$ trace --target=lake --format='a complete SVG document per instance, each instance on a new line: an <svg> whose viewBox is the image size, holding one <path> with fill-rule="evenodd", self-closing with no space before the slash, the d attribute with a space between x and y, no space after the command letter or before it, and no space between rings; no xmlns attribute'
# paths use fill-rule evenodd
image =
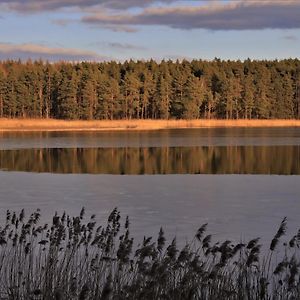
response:
<svg viewBox="0 0 300 300"><path fill-rule="evenodd" d="M300 226L299 218L300 206L300 128L212 128L208 129L190 129L150 131L104 132L80 132L0 133L0 211L3 218L7 209L18 210L25 208L28 213L39 207L47 221L55 211L77 214L84 205L88 214L95 213L101 223L114 207L118 207L124 217L129 214L133 234L140 239L145 235L156 235L162 225L169 237L176 235L180 241L189 240L200 225L209 222L209 231L215 238L220 240L231 239L237 241L259 236L265 239L271 239L283 217L288 216L289 234L294 234Z"/></svg>

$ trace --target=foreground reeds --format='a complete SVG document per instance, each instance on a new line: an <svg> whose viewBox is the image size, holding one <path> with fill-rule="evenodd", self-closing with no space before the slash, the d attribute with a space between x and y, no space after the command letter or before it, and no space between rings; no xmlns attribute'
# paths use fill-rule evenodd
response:
<svg viewBox="0 0 300 300"><path fill-rule="evenodd" d="M177 248L175 239L167 245L162 228L156 240L145 237L140 245L136 245L130 235L128 218L121 224L120 214L115 208L109 216L106 227L97 226L94 215L85 222L84 208L78 217L71 217L65 214L60 216L56 214L53 218L52 224L40 224L40 214L39 209L26 219L22 210L20 214L7 211L6 220L0 230L0 299L169 299L300 299L299 263L300 232L287 243L279 241L286 231L286 218L282 221L277 232L271 241L266 255L262 255L258 238L245 243L235 244L227 240L215 243L211 242L211 235L206 234L207 223L199 228L190 244L185 245L181 250Z"/></svg>
<svg viewBox="0 0 300 300"><path fill-rule="evenodd" d="M78 120L67 120L45 119L8 119L0 118L0 132L13 131L21 132L26 131L101 131L106 130L111 131L134 130L155 130L164 129L187 128L199 128L222 127L300 127L300 120L286 119L274 119L270 120L250 119L227 120L221 119L209 119L181 120L152 120L148 119L142 120L96 120L92 121Z"/></svg>

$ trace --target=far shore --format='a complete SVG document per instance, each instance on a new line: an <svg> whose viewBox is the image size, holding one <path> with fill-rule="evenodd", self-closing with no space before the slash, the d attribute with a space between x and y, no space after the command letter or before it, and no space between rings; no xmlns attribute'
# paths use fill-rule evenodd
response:
<svg viewBox="0 0 300 300"><path fill-rule="evenodd" d="M2 118L0 121L0 132L14 132L37 131L120 131L143 130L151 130L195 128L205 128L228 127L300 127L300 120L259 120L255 119L249 120L242 119L238 120L219 120L213 119L209 120L205 119L193 120L108 120L86 121L75 120L73 121L49 119L6 119Z"/></svg>

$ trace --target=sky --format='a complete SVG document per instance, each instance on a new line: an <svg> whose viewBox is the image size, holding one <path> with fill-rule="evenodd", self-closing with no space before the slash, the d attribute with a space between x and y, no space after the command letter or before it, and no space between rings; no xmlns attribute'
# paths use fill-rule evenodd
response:
<svg viewBox="0 0 300 300"><path fill-rule="evenodd" d="M211 60L216 58L236 60L253 59L271 59L300 58L300 0L187 0L183 1L173 0L15 0L0 0L0 60L9 59L41 59L51 61L108 61L113 60L122 61L130 59L138 60L185 59L200 59Z"/></svg>

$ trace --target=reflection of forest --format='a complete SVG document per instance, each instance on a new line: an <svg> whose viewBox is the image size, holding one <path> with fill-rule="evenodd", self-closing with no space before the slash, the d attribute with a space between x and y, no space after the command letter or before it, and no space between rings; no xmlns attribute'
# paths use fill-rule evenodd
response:
<svg viewBox="0 0 300 300"><path fill-rule="evenodd" d="M207 146L205 147L168 147L146 148L85 148L63 149L32 149L4 150L0 151L0 169L15 171L64 173L120 174L223 174L300 174L300 146L227 146L221 147Z"/></svg>

